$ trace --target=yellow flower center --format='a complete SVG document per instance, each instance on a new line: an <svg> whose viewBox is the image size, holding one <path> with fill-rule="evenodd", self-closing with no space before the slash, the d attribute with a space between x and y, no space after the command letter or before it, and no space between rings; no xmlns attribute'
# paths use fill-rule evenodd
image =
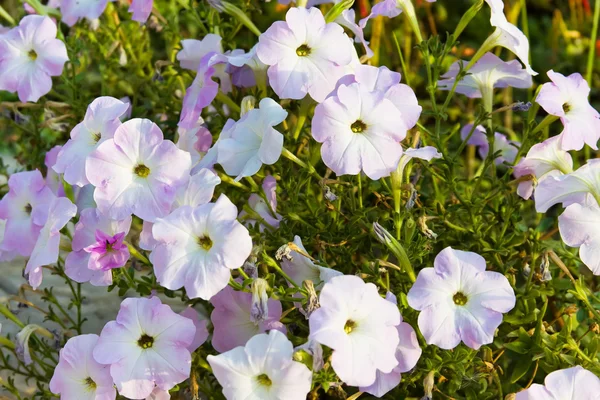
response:
<svg viewBox="0 0 600 400"><path fill-rule="evenodd" d="M344 327L344 331L348 334L350 334L357 326L356 322L352 320L348 319L350 320L347 320Z"/></svg>
<svg viewBox="0 0 600 400"><path fill-rule="evenodd" d="M138 340L138 346L142 348L143 349L148 349L152 347L154 343L154 338L144 333Z"/></svg>
<svg viewBox="0 0 600 400"><path fill-rule="evenodd" d="M310 55L311 51L310 47L309 47L305 44L303 44L296 49L296 54L301 57L304 57Z"/></svg>
<svg viewBox="0 0 600 400"><path fill-rule="evenodd" d="M466 295L465 296L462 292L458 292L454 294L453 299L454 303L457 305L463 306L464 305L468 302L468 299Z"/></svg>
<svg viewBox="0 0 600 400"><path fill-rule="evenodd" d="M262 374L258 376L257 375L256 380L260 385L270 387L272 384L272 382L270 378L266 374Z"/></svg>
<svg viewBox="0 0 600 400"><path fill-rule="evenodd" d="M356 120L351 126L351 128L352 132L356 133L360 133L364 132L367 128L367 125L363 122L360 120Z"/></svg>
<svg viewBox="0 0 600 400"><path fill-rule="evenodd" d="M150 173L150 169L146 166L142 164L139 164L134 167L134 171L133 172L138 176L142 178L146 178Z"/></svg>

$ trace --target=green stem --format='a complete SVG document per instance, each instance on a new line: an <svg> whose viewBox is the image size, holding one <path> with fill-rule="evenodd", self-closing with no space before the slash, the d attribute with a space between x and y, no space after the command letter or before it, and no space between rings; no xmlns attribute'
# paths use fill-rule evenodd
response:
<svg viewBox="0 0 600 400"><path fill-rule="evenodd" d="M7 21L13 26L16 25L16 22L8 12L1 6L0 7L0 17L4 18Z"/></svg>
<svg viewBox="0 0 600 400"><path fill-rule="evenodd" d="M216 100L220 101L221 103L225 104L233 111L234 111L239 114L241 113L241 109L239 105L237 104L230 98L226 95L220 91L219 91L216 97Z"/></svg>
<svg viewBox="0 0 600 400"><path fill-rule="evenodd" d="M128 248L131 255L143 263L147 265L152 265L150 261L132 245L129 243L127 243Z"/></svg>
<svg viewBox="0 0 600 400"><path fill-rule="evenodd" d="M298 118L293 135L294 140L297 140L307 119L310 107L313 102L308 94L304 99L301 100Z"/></svg>
<svg viewBox="0 0 600 400"><path fill-rule="evenodd" d="M590 40L590 44L588 56L586 75L586 79L591 88L592 84L592 76L593 72L597 38L599 21L600 19L600 0L596 0L594 8L594 15L592 33Z"/></svg>
<svg viewBox="0 0 600 400"><path fill-rule="evenodd" d="M358 186L358 192L359 208L363 208L362 186L361 172L360 174L360 172L357 174Z"/></svg>
<svg viewBox="0 0 600 400"><path fill-rule="evenodd" d="M290 283L294 286L299 289L301 289L301 287L288 275L284 272L274 259L267 255L266 252L263 252L263 258L268 266L272 267Z"/></svg>
<svg viewBox="0 0 600 400"><path fill-rule="evenodd" d="M312 165L308 164L301 160L296 156L284 147L282 151L282 156L292 161L300 166L305 169L306 169L313 175L319 179L323 178L320 176Z"/></svg>

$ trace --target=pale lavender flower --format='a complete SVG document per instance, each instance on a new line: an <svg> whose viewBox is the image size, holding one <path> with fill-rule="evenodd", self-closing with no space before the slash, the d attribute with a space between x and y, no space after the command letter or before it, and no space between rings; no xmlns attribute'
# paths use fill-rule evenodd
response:
<svg viewBox="0 0 600 400"><path fill-rule="evenodd" d="M243 399L248 400L304 400L311 389L312 373L304 364L292 360L293 346L283 333L273 329L267 334L260 334L253 337L244 345L217 356L209 355L207 359L218 382L222 385L225 398L229 400Z"/></svg>
<svg viewBox="0 0 600 400"><path fill-rule="evenodd" d="M558 225L563 242L569 246L579 248L579 255L584 264L596 275L600 275L600 208L595 204L570 204L558 218Z"/></svg>
<svg viewBox="0 0 600 400"><path fill-rule="evenodd" d="M163 134L159 127L148 119L133 119L124 123L117 129L113 138L106 141L90 154L86 161L87 179L96 187L94 198L101 212L114 219L122 219L134 214L143 219L152 222L157 218L165 216L170 211L177 189L188 182L191 163L190 154L177 148L171 141L163 140Z"/></svg>
<svg viewBox="0 0 600 400"><path fill-rule="evenodd" d="M309 323L310 333L309 338L333 349L331 365L338 376L344 383L353 386L370 386L376 381L377 371L389 374L398 364L395 354L399 341L397 326L402 321L397 306L379 296L376 286L371 283L366 283L357 276L344 275L333 278L324 285L319 297L321 307L310 314Z"/></svg>
<svg viewBox="0 0 600 400"><path fill-rule="evenodd" d="M516 400L598 400L600 391L600 379L593 373L580 366L576 366L571 368L554 371L547 375L544 381L544 385L534 384L527 389L516 394Z"/></svg>
<svg viewBox="0 0 600 400"><path fill-rule="evenodd" d="M179 136L176 146L180 149L186 151L191 154L192 168L192 173L196 172L194 169L200 160L205 156L212 144L212 134L204 124L204 122L201 117L193 128L186 129L186 128L179 127L177 131Z"/></svg>
<svg viewBox="0 0 600 400"><path fill-rule="evenodd" d="M468 75L464 76L458 83L456 87L456 92L463 94L471 98L482 98L490 110L493 102L493 90L496 88L504 88L508 87L521 88L530 88L533 84L531 75L527 70L523 69L519 61L516 60L505 62L492 53L485 53L468 71ZM458 61L453 63L446 74L442 75L443 79L438 82L438 88L442 90L451 90L455 82L457 76L460 70L460 63L463 62L465 67L468 64L462 61Z"/></svg>
<svg viewBox="0 0 600 400"><path fill-rule="evenodd" d="M6 221L3 240L0 244L0 250L4 252L15 253L25 257L31 255L47 215L48 209L55 196L38 170L14 173L8 180L9 191L0 201L0 219Z"/></svg>
<svg viewBox="0 0 600 400"><path fill-rule="evenodd" d="M93 359L92 352L98 341L99 336L94 334L87 334L71 337L60 351L58 364L55 369L49 385L50 390L55 394L60 394L61 400L114 400L117 396L108 366L100 364Z"/></svg>
<svg viewBox="0 0 600 400"><path fill-rule="evenodd" d="M161 390L169 390L189 377L191 364L191 355L188 347L193 343L196 328L191 320L173 312L169 306L161 303L158 297L149 298L130 298L123 300L115 321L108 322L102 330L98 342L93 351L93 358L100 364L110 365L110 374L115 383L120 395L135 399L141 399L150 395L157 385Z"/></svg>
<svg viewBox="0 0 600 400"><path fill-rule="evenodd" d="M495 331L502 322L502 314L508 312L514 307L516 299L514 292L506 277L498 272L486 271L486 259L475 253L455 250L448 246L436 256L433 268L425 268L420 271L416 281L407 295L409 306L421 312L418 319L419 328L428 344L434 344L444 349L453 349L462 341L470 348L479 349L481 345L492 343Z"/></svg>
<svg viewBox="0 0 600 400"><path fill-rule="evenodd" d="M583 149L584 144L588 144L592 148L597 150L597 143L600 136L600 115L590 104L588 99L590 91L590 87L584 78L578 73L571 74L567 77L550 69L548 76L552 81L543 85L536 100L548 113L559 117L564 125L564 129L560 136L560 145L563 151Z"/></svg>
<svg viewBox="0 0 600 400"><path fill-rule="evenodd" d="M152 11L153 7L153 0L132 0L128 11L133 13L132 20L139 22L142 24L146 22L150 15Z"/></svg>
<svg viewBox="0 0 600 400"><path fill-rule="evenodd" d="M408 18L416 20L416 14L411 0L383 0L373 6L369 15L365 19L360 20L359 24L363 29L369 20L377 16L384 16L390 18L394 18L404 12L408 13ZM434 2L437 0L425 0L428 2Z"/></svg>
<svg viewBox="0 0 600 400"><path fill-rule="evenodd" d="M518 178L527 175L533 175L538 184L550 176L558 176L573 172L573 162L570 154L560 148L560 136L555 136L535 145L531 147L525 158L521 159L519 163L514 168L514 176ZM520 182L517 191L518 194L525 199L529 199L533 193L535 186L534 179Z"/></svg>
<svg viewBox="0 0 600 400"><path fill-rule="evenodd" d="M365 40L363 28L356 23L356 18L354 9L347 9L342 12L335 21L335 22L344 27L350 30L354 35L354 41L360 43L364 47L365 53L364 58L368 59L372 57L374 53L369 46L369 42Z"/></svg>
<svg viewBox="0 0 600 400"><path fill-rule="evenodd" d="M77 208L67 197L55 197L51 202L45 214L45 220L37 238L36 242L30 257L26 265L25 273L28 277L28 280L33 289L37 289L41 283L43 277L42 266L56 263L58 259L60 239L60 231L76 214Z"/></svg>
<svg viewBox="0 0 600 400"><path fill-rule="evenodd" d="M396 327L399 337L399 343L396 349L395 356L398 361L398 365L388 374L377 371L377 377L374 383L366 387L360 387L359 390L374 395L372 396L381 397L399 385L401 381L401 374L409 371L415 367L422 353L415 330L407 323L402 321L402 316L401 321ZM393 293L388 292L385 299L397 305L397 298Z"/></svg>
<svg viewBox="0 0 600 400"><path fill-rule="evenodd" d="M52 84L51 76L58 76L62 74L64 65L68 59L66 48L64 43L56 38L57 32L57 25L47 16L29 15L21 19L19 25L0 37L0 90L5 90L11 92L17 92L21 102L36 102L51 90Z"/></svg>
<svg viewBox="0 0 600 400"><path fill-rule="evenodd" d="M231 276L230 270L241 267L252 251L252 242L248 230L236 220L238 210L224 194L215 203L204 204L197 207L184 206L180 207L164 218L157 221L152 228L153 237L158 243L154 248L150 256L158 282L167 289L176 290L185 286L187 294L190 298L200 298L208 300L226 286Z"/></svg>
<svg viewBox="0 0 600 400"><path fill-rule="evenodd" d="M193 322L196 329L194 339L188 348L192 352L199 348L208 339L209 333L207 327L208 320L203 316L200 319L200 315L192 306L188 306L179 314L189 319Z"/></svg>
<svg viewBox="0 0 600 400"><path fill-rule="evenodd" d="M494 138L494 153L500 152L500 155L494 159L495 165L502 165L505 163L513 164L515 160L520 146L520 142L510 140L503 134L495 131ZM489 142L487 138L485 128L480 125L475 128L473 133L467 142L468 144L477 146L479 155L483 159L487 158L489 151ZM461 131L461 139L466 140L473 127L473 124L466 124Z"/></svg>
<svg viewBox="0 0 600 400"><path fill-rule="evenodd" d="M273 127L284 121L287 116L287 112L280 105L270 98L263 98L259 104L259 108L255 108L247 112L237 122L225 126L215 146L217 150L217 161L223 168L228 175L237 175L234 180L238 181L243 177L251 176L258 172L263 164L272 165L279 159L283 149L283 135Z"/></svg>
<svg viewBox="0 0 600 400"><path fill-rule="evenodd" d="M54 171L64 174L65 181L72 185L83 186L89 183L86 174L86 159L99 145L114 137L115 130L121 125L120 117L127 111L128 105L113 97L106 96L97 98L88 106L84 120L75 126L70 134L70 138L62 148L57 157L57 161L53 167Z"/></svg>
<svg viewBox="0 0 600 400"><path fill-rule="evenodd" d="M91 22L99 18L104 11L109 1L110 0L61 0L60 8L62 16L60 20L69 26L73 26L75 24L81 19L86 18Z"/></svg>
<svg viewBox="0 0 600 400"><path fill-rule="evenodd" d="M280 98L302 99L308 94L318 102L322 102L335 86L335 82L344 74L344 67L352 62L352 53L356 52L339 24L331 23L326 23L324 17L318 8L290 8L286 15L286 21L275 21L268 30L260 36L257 51L258 57L264 64L269 65L268 74L270 85Z"/></svg>
<svg viewBox="0 0 600 400"><path fill-rule="evenodd" d="M322 143L321 153L324 163L338 175L350 174L355 175L362 171L370 178L374 180L387 176L396 169L402 153L402 147L399 142L405 138L408 128L405 121L392 102L388 99L383 91L370 91L366 85L354 83L348 85L341 85L334 96L328 98L316 107L312 123L312 136L318 142Z"/></svg>
<svg viewBox="0 0 600 400"><path fill-rule="evenodd" d="M58 145L50 149L46 154L44 163L47 168L46 179L45 177L46 184L52 191L55 195L61 197L65 197L65 193L61 176L53 170L53 167L56 163L58 154L60 153L62 146Z"/></svg>
<svg viewBox="0 0 600 400"><path fill-rule="evenodd" d="M207 54L201 59L197 69L196 76L190 87L187 88L183 101L182 109L178 125L183 128L192 129L197 125L202 113L202 109L210 105L219 92L219 84L212 79L216 71L212 64L212 60L217 54L213 52Z"/></svg>
<svg viewBox="0 0 600 400"><path fill-rule="evenodd" d="M222 353L230 350L236 347L245 345L247 341L257 334L266 332L273 329L286 333L286 327L279 321L282 315L282 309L281 302L273 299L268 299L268 312L263 321L253 322L251 316L252 298L252 294L240 291L234 291L231 287L227 286L209 300L214 307L210 317L214 327L212 341L212 345L218 352Z"/></svg>
<svg viewBox="0 0 600 400"><path fill-rule="evenodd" d="M295 251L294 250L290 251L289 256L281 259L281 267L299 286L306 280L312 281L316 289L320 290L324 284L334 277L344 275L341 272L328 268L317 265L306 255L309 255L304 246L300 237L297 234L294 238L293 242L305 255Z"/></svg>
<svg viewBox="0 0 600 400"><path fill-rule="evenodd" d="M266 224L275 229L279 228L280 223L283 217L276 212L277 206L277 202L276 191L277 183L274 177L269 175L263 179L262 188L267 202L259 195L255 193L251 194L247 204L261 217ZM243 221L246 226L253 225L258 221L252 218L247 218ZM237 218L241 219L248 214L246 211L242 210ZM266 227L262 223L258 226L262 233Z"/></svg>

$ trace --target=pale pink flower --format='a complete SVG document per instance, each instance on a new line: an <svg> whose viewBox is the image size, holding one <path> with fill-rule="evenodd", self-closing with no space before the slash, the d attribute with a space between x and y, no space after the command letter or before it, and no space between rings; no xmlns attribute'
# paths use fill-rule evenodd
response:
<svg viewBox="0 0 600 400"><path fill-rule="evenodd" d="M286 333L286 327L279 321L282 314L282 307L279 301L272 299L268 299L268 314L264 320L253 322L251 316L252 294L240 291L235 291L227 285L223 290L211 298L211 304L215 307L211 314L211 318L214 328L212 343L213 347L220 353L228 351L236 347L245 345L248 340L257 334L266 332L273 329Z"/></svg>
<svg viewBox="0 0 600 400"><path fill-rule="evenodd" d="M314 311L309 317L310 339L332 348L331 366L341 380L350 386L370 386L376 381L377 371L390 374L398 364L395 353L399 343L399 337L396 327L401 321L400 313L396 305L381 298L374 284L365 282L357 276L344 275L333 278L324 285L319 297L321 307Z"/></svg>
<svg viewBox="0 0 600 400"><path fill-rule="evenodd" d="M61 0L60 8L62 16L60 20L69 26L72 26L81 19L86 18L91 22L99 18L106 8L107 5L110 0Z"/></svg>
<svg viewBox="0 0 600 400"><path fill-rule="evenodd" d="M281 259L281 268L292 278L294 282L300 285L306 280L312 281L316 289L320 290L324 283L328 282L331 278L342 275L343 273L335 270L317 265L314 261L306 255L310 255L305 248L300 237L297 234L294 238L293 242L305 255L292 250L289 255L292 259L285 257Z"/></svg>
<svg viewBox="0 0 600 400"><path fill-rule="evenodd" d="M215 356L209 355L207 359L216 378L223 388L223 394L227 400L305 400L308 393L311 389L312 373L304 364L292 360L294 350L292 344L283 333L272 329L268 334L259 334L250 339L244 347L237 347L225 353Z"/></svg>
<svg viewBox="0 0 600 400"><path fill-rule="evenodd" d="M349 64L352 60L352 53L356 51L351 44L340 25L333 23L326 23L324 17L318 8L290 8L286 15L286 21L275 21L268 30L260 36L257 51L258 57L264 64L269 65L268 74L270 85L280 98L302 99L308 94L318 102L322 102L335 86L335 82L345 73L343 67Z"/></svg>
<svg viewBox="0 0 600 400"><path fill-rule="evenodd" d="M58 364L55 369L49 385L50 390L55 394L60 394L61 400L113 400L117 397L108 366L100 364L93 359L92 352L99 339L98 335L92 334L71 337L60 351Z"/></svg>
<svg viewBox="0 0 600 400"><path fill-rule="evenodd" d="M527 175L533 175L538 183L551 176L558 176L573 172L573 162L570 154L560 148L560 136L555 136L535 145L531 147L525 158L521 159L519 163L514 168L514 176L518 178ZM519 183L517 193L525 199L529 199L533 193L535 187L534 180L530 179Z"/></svg>
<svg viewBox="0 0 600 400"><path fill-rule="evenodd" d="M593 373L580 366L576 366L571 368L554 371L547 375L544 382L544 385L534 384L527 389L516 394L516 400L598 400L600 397L600 379Z"/></svg>
<svg viewBox="0 0 600 400"><path fill-rule="evenodd" d="M5 220L4 240L0 244L0 251L10 253L16 253L25 257L31 255L42 227L45 223L48 209L55 196L38 170L14 173L8 180L9 191L0 201L0 219Z"/></svg>
<svg viewBox="0 0 600 400"><path fill-rule="evenodd" d="M201 117L194 128L188 129L180 127L177 129L179 138L175 145L180 149L190 153L192 162L192 174L196 173L196 167L198 163L208 151L212 144L212 134L203 124L204 122Z"/></svg>
<svg viewBox="0 0 600 400"><path fill-rule="evenodd" d="M53 167L56 163L58 154L61 150L62 146L58 145L50 149L46 154L44 163L47 168L47 171L45 180L47 185L52 191L55 195L61 197L65 197L65 193L63 185L63 181L61 177L58 173L53 170Z"/></svg>
<svg viewBox="0 0 600 400"><path fill-rule="evenodd" d="M213 52L207 54L201 59L197 69L196 76L190 87L186 88L186 93L183 100L182 109L178 125L183 128L192 129L198 124L203 108L208 107L217 95L219 90L219 84L212 79L216 72L215 68L212 64L212 58L217 54Z"/></svg>
<svg viewBox="0 0 600 400"><path fill-rule="evenodd" d="M67 197L55 197L51 202L45 214L44 223L39 233L34 247L25 269L25 273L28 277L29 283L33 289L37 289L42 281L42 266L56 263L58 259L60 239L60 231L76 214L77 208Z"/></svg>
<svg viewBox="0 0 600 400"><path fill-rule="evenodd" d="M177 189L188 182L191 165L191 158L190 154L177 148L171 141L163 140L163 134L159 127L148 119L133 119L124 123L117 129L113 138L106 141L90 154L86 161L87 179L96 187L94 198L101 212L114 219L122 219L134 214L141 218L152 222L157 218L165 216L170 211Z"/></svg>
<svg viewBox="0 0 600 400"><path fill-rule="evenodd" d="M70 138L62 148L57 157L57 161L53 167L54 171L64 174L65 181L72 185L83 186L89 183L86 174L86 157L95 150L101 144L114 137L115 130L121 125L120 117L127 111L128 105L113 97L104 96L97 98L88 106L84 120L75 126L70 134Z"/></svg>
<svg viewBox="0 0 600 400"><path fill-rule="evenodd" d="M112 273L110 269L104 270L85 248L96 245L97 241L96 235L100 231L104 236L111 238L118 234L127 235L131 225L132 217L130 216L122 220L112 220L105 216L98 210L94 208L88 208L81 211L79 220L75 227L72 244L72 252L69 253L65 261L65 272L69 278L81 283L89 281L93 286L106 286L112 284ZM126 260L119 266L123 266Z"/></svg>
<svg viewBox="0 0 600 400"><path fill-rule="evenodd" d="M514 307L516 299L513 289L505 276L497 272L487 271L485 259L476 253L455 250L448 246L436 256L433 268L425 268L420 271L416 280L407 295L409 306L421 312L418 319L419 328L428 344L434 344L444 349L452 349L462 341L470 348L479 349L481 345L492 343L495 331L502 322L502 314L508 312Z"/></svg>
<svg viewBox="0 0 600 400"><path fill-rule="evenodd" d="M5 90L11 92L17 92L21 102L36 102L51 90L52 84L51 76L61 76L64 65L68 59L66 48L64 43L56 38L57 32L57 26L49 17L37 15L28 15L21 19L18 26L0 36L0 90Z"/></svg>
<svg viewBox="0 0 600 400"><path fill-rule="evenodd" d="M558 218L558 225L563 242L569 246L579 248L579 255L584 264L596 275L600 275L600 208L595 204L570 204Z"/></svg>
<svg viewBox="0 0 600 400"><path fill-rule="evenodd" d="M185 286L187 294L190 298L200 298L208 300L226 286L231 276L230 270L241 267L252 251L252 241L247 229L236 220L238 210L224 194L215 203L204 204L197 207L184 206L180 207L164 218L158 220L154 225L152 231L154 239L158 242L150 255L158 282L167 289L176 290Z"/></svg>
<svg viewBox="0 0 600 400"><path fill-rule="evenodd" d="M146 22L150 15L152 11L153 7L153 0L132 0L128 11L133 13L132 20L139 22L142 24Z"/></svg>
<svg viewBox="0 0 600 400"><path fill-rule="evenodd" d="M247 204L257 213L268 226L275 229L279 228L280 223L283 217L276 212L277 206L277 202L276 191L277 183L274 177L269 175L263 179L262 188L267 202L259 195L255 193L251 194ZM252 218L246 218L243 223L247 226L256 224L256 220ZM242 210L239 215L240 220L249 213L243 210ZM261 223L259 226L260 233L266 229L265 225Z"/></svg>
<svg viewBox="0 0 600 400"><path fill-rule="evenodd" d="M191 364L191 354L188 348L194 340L195 329L193 322L189 319L174 313L168 305L162 304L158 296L149 298L128 298L123 301L115 321L108 322L102 330L99 341L93 351L93 357L100 364L110 365L110 373L120 394L131 399L142 399L150 395L156 386L163 390L169 390L189 377Z"/></svg>
<svg viewBox="0 0 600 400"><path fill-rule="evenodd" d="M409 371L415 367L422 353L415 330L407 323L403 322L401 316L401 322L396 327L399 337L399 343L395 354L398 364L390 373L386 374L378 371L376 380L372 385L365 387L360 387L359 390L374 395L372 396L381 397L399 385L401 381L401 374ZM385 299L396 305L398 300L395 295L388 291Z"/></svg>
<svg viewBox="0 0 600 400"><path fill-rule="evenodd" d="M96 242L93 244L84 248L84 251L90 254L90 261L87 268L97 271L107 271L124 266L128 260L130 255L127 245L123 241L125 236L125 232L118 233L112 236L106 234L100 230L96 230L95 237Z"/></svg>
<svg viewBox="0 0 600 400"><path fill-rule="evenodd" d="M563 150L581 150L585 143L597 151L597 143L600 136L600 115L590 104L588 99L590 88L586 80L578 73L571 74L567 77L550 69L548 76L552 82L545 83L538 94L536 100L548 113L559 117L564 125L564 129L560 136L560 145Z"/></svg>
<svg viewBox="0 0 600 400"><path fill-rule="evenodd" d="M188 348L192 352L199 348L208 339L209 333L207 327L208 320L203 316L201 320L199 313L192 307L188 306L179 314L189 319L193 322L196 329L194 339Z"/></svg>

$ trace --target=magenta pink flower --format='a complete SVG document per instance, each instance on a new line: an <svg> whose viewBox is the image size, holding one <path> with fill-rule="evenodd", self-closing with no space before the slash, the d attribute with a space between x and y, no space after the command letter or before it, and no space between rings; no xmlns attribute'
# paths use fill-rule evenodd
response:
<svg viewBox="0 0 600 400"><path fill-rule="evenodd" d="M82 186L89 184L86 174L86 157L101 144L114 137L115 130L121 125L120 117L127 111L128 105L114 97L104 96L95 99L88 107L83 121L76 125L70 133L70 138L63 147L57 157L57 161L53 168L56 172L64 174L65 181L73 185Z"/></svg>
<svg viewBox="0 0 600 400"><path fill-rule="evenodd" d="M52 84L51 76L61 76L65 62L69 60L64 42L56 39L57 31L56 24L48 17L36 15L28 15L21 19L19 25L0 37L0 89L18 93L20 101L25 102L29 101L36 102L51 90Z"/></svg>
<svg viewBox="0 0 600 400"><path fill-rule="evenodd" d="M96 187L94 198L100 211L113 219L123 219L133 214L145 220L152 221L169 213L178 188L188 183L191 164L190 154L177 148L171 141L164 140L162 132L156 124L146 119L133 119L124 123L117 129L113 138L106 141L90 154L86 161L87 179Z"/></svg>
<svg viewBox="0 0 600 400"><path fill-rule="evenodd" d="M245 345L248 340L257 334L266 332L273 329L286 333L286 327L279 321L282 314L282 307L279 301L271 299L268 300L268 314L265 320L258 322L253 322L251 316L252 294L239 291L235 291L227 285L223 290L211 298L211 304L215 307L211 315L211 320L214 326L212 344L216 351L223 353L236 347Z"/></svg>
<svg viewBox="0 0 600 400"><path fill-rule="evenodd" d="M15 252L24 257L31 255L42 227L45 222L49 205L56 196L51 192L39 170L16 173L11 175L8 181L9 192L0 200L0 219L6 221L4 239L0 245L0 249L4 252Z"/></svg>
<svg viewBox="0 0 600 400"><path fill-rule="evenodd" d="M100 364L110 365L110 373L121 395L133 399L142 399L150 395L156 386L163 390L168 390L189 377L191 364L191 356L189 348L194 339L196 329L192 321L173 312L169 306L161 303L158 297L149 298L129 298L124 300L115 321L110 321L104 326L97 344L93 351L93 358Z"/></svg>
<svg viewBox="0 0 600 400"><path fill-rule="evenodd" d="M71 338L60 351L59 360L49 385L50 390L55 394L59 394L61 399L66 400L113 400L117 397L108 366L100 364L94 360L92 353L99 340L98 334L86 334Z"/></svg>
<svg viewBox="0 0 600 400"><path fill-rule="evenodd" d="M415 309L421 311L418 320L419 327L428 344L434 344L444 349L452 349L462 341L470 348L479 349L481 345L492 343L495 331L502 322L502 314L508 312L514 307L516 299L513 289L505 276L497 272L487 271L485 259L476 253L455 250L448 246L436 256L433 268L425 268L420 271L416 281L411 288L407 296L409 305Z"/></svg>
<svg viewBox="0 0 600 400"><path fill-rule="evenodd" d="M42 267L56 263L58 259L60 239L60 231L76 214L77 208L67 197L55 197L50 203L48 208L45 212L44 219L44 223L39 233L34 247L25 269L25 273L28 277L29 283L34 289L38 288L42 281Z"/></svg>
<svg viewBox="0 0 600 400"><path fill-rule="evenodd" d="M567 77L550 69L547 76L553 81L543 85L536 100L548 113L559 117L564 125L564 129L560 136L562 150L581 150L585 144L596 150L598 140L600 136L600 115L590 104L588 99L590 91L590 87L584 78L578 73L571 74Z"/></svg>
<svg viewBox="0 0 600 400"><path fill-rule="evenodd" d="M94 271L107 271L124 266L130 255L127 245L123 243L125 232L118 233L113 236L105 234L102 230L96 230L95 236L96 242L93 244L84 248L84 251L90 254L90 260L88 266L88 268Z"/></svg>
<svg viewBox="0 0 600 400"><path fill-rule="evenodd" d="M131 4L128 11L133 13L132 20L139 22L142 24L146 22L150 15L152 11L153 5L153 0L132 0Z"/></svg>
<svg viewBox="0 0 600 400"><path fill-rule="evenodd" d="M576 366L571 368L554 371L547 375L544 382L544 385L534 384L527 389L516 394L516 400L597 400L600 392L600 379L593 373L580 366Z"/></svg>
<svg viewBox="0 0 600 400"><path fill-rule="evenodd" d="M129 231L132 220L131 216L121 220L111 220L95 208L88 208L81 211L79 220L75 227L72 244L72 252L69 253L65 261L65 273L72 279L77 282L85 282L89 281L93 286L106 286L112 284L112 274L110 269L102 269L102 263L111 260L113 254L109 254L107 260L98 260L98 255L93 256L93 253L84 250L98 244L97 233L101 233L102 237L111 238L119 234L124 237ZM129 255L127 250L127 256L119 267L124 265ZM123 258L125 253L119 253Z"/></svg>
<svg viewBox="0 0 600 400"><path fill-rule="evenodd" d="M268 70L269 83L277 95L281 98L302 99L308 94L316 101L321 102L333 89L337 81L344 73L344 67L352 62L352 53L356 52L349 39L345 34L342 27L334 23L326 23L324 17L318 8L290 8L286 15L286 21L275 21L268 30L260 36L257 51L259 59L265 64L270 66Z"/></svg>

